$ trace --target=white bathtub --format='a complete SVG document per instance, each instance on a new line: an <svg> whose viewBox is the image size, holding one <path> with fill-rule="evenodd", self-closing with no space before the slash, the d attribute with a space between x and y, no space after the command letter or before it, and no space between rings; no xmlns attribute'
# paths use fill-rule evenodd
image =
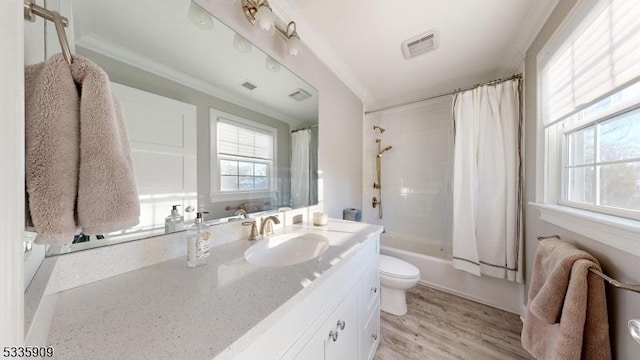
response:
<svg viewBox="0 0 640 360"><path fill-rule="evenodd" d="M422 241L406 235L390 233L382 233L381 238L381 254L387 255L402 259L418 267L421 274L421 284L510 312L523 315L524 293L522 285L507 281L486 276L479 277L453 268L451 261L451 250L450 245L442 249L439 243L426 239Z"/></svg>
<svg viewBox="0 0 640 360"><path fill-rule="evenodd" d="M381 245L387 248L391 248L410 253L443 259L451 259L451 248L450 244L445 247L436 241L424 238L420 238L404 234L386 232L381 235Z"/></svg>

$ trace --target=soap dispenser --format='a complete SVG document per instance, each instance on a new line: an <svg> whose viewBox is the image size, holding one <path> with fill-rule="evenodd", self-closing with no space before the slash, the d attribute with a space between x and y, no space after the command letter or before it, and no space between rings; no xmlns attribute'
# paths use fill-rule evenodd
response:
<svg viewBox="0 0 640 360"><path fill-rule="evenodd" d="M165 233L171 233L179 231L184 230L184 217L179 213L177 207L181 205L172 205L171 214L165 218Z"/></svg>
<svg viewBox="0 0 640 360"><path fill-rule="evenodd" d="M187 233L187 261L189 267L194 267L204 265L207 263L207 257L209 256L210 242L211 235L209 230L209 226L203 222L202 214L208 212L198 212L195 221L194 225L188 228Z"/></svg>

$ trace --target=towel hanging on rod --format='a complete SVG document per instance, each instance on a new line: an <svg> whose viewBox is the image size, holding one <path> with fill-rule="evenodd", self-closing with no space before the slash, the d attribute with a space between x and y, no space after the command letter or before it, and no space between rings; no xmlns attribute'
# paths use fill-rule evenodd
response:
<svg viewBox="0 0 640 360"><path fill-rule="evenodd" d="M56 11L48 10L35 4L32 0L24 0L24 19L33 22L35 22L36 15L50 21L54 22L62 53L67 63L71 66L72 58L65 30L64 28L69 25L68 19L62 16Z"/></svg>
<svg viewBox="0 0 640 360"><path fill-rule="evenodd" d="M604 279L606 281L611 285L617 288L623 289L624 290L628 290L636 293L640 293L640 285L631 285L622 283L608 276L600 271L593 268L589 268L589 271ZM537 237L538 241L554 238L561 240L560 235L552 235L550 236L543 236Z"/></svg>

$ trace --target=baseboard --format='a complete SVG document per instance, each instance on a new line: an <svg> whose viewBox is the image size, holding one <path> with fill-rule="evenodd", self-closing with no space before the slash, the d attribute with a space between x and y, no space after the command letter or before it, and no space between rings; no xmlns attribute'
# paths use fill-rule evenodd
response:
<svg viewBox="0 0 640 360"><path fill-rule="evenodd" d="M491 302L487 300L476 296L470 293L463 292L444 286L434 283L422 280L420 280L418 284L432 288L458 296L472 301L495 308L518 315L523 316L524 314L521 309L508 308L500 304Z"/></svg>

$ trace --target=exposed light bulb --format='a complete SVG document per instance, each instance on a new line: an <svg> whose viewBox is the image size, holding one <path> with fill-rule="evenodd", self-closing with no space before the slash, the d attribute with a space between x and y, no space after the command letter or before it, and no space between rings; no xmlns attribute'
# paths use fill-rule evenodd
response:
<svg viewBox="0 0 640 360"><path fill-rule="evenodd" d="M272 29L274 21L273 14L270 8L264 4L261 4L258 9L255 15L255 20L258 25L263 31L268 32Z"/></svg>
<svg viewBox="0 0 640 360"><path fill-rule="evenodd" d="M188 13L188 17L190 21L200 28L208 30L214 28L213 16L204 9L197 4L192 1L190 5Z"/></svg>
<svg viewBox="0 0 640 360"><path fill-rule="evenodd" d="M293 35L287 39L287 46L288 54L291 56L297 56L299 52L300 44L300 39L297 35Z"/></svg>

